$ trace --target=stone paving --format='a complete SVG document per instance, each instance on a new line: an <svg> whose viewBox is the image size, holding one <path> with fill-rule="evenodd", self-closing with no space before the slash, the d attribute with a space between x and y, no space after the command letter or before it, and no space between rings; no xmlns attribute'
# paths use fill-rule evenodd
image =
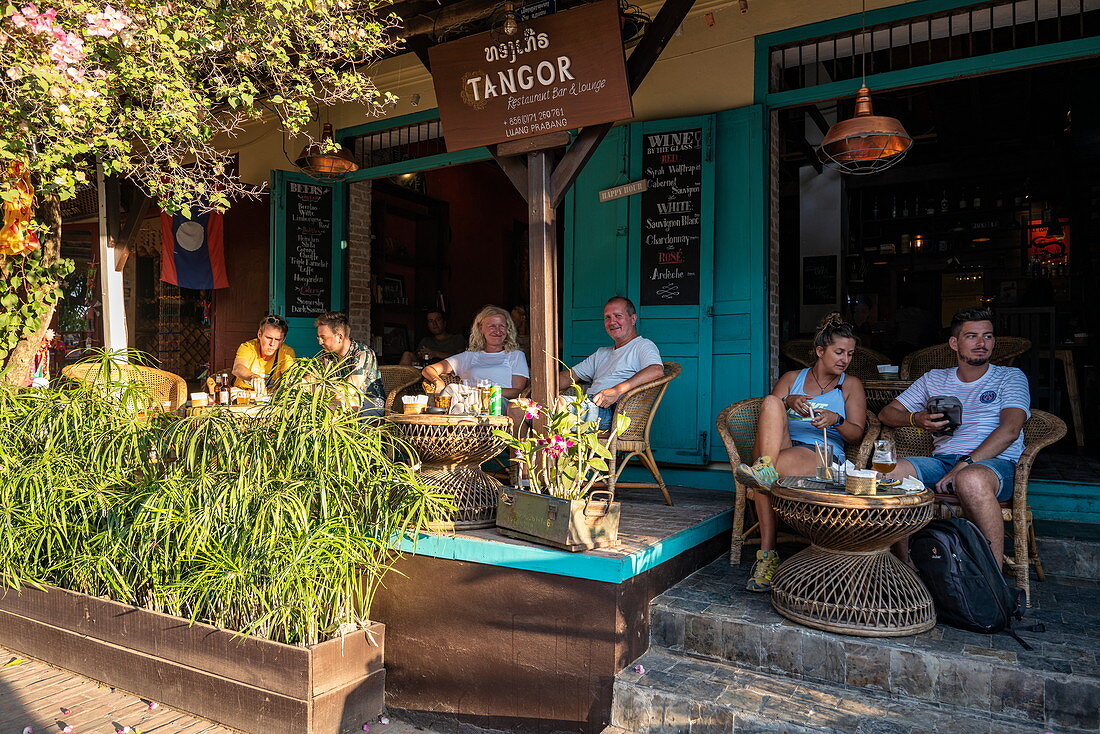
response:
<svg viewBox="0 0 1100 734"><path fill-rule="evenodd" d="M1028 651L1006 634L982 635L939 625L926 634L902 638L858 638L811 630L775 614L767 595L744 592L749 565L733 568L720 558L651 602L651 649L638 661L647 672L638 675L630 666L617 677L612 725L641 732L701 731L882 732L1100 732L1100 587L1033 582L1034 604L1022 625L1045 624L1045 632L1019 632L1035 650Z"/></svg>

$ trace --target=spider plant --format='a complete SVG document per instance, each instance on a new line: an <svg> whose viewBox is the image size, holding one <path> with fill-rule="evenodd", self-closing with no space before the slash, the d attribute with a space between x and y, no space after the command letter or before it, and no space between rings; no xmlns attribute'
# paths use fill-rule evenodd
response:
<svg viewBox="0 0 1100 734"><path fill-rule="evenodd" d="M407 449L386 426L364 423L354 413L332 408L332 396L341 394L342 384L319 364L304 360L282 382L271 405L247 420L226 411L182 419L143 411L140 406L155 405L141 384L122 377L110 365L134 355L101 353L97 358L102 368L93 384L71 383L53 391L0 390L0 582L7 585L50 584L293 644L313 644L366 624L374 591L396 558L395 543L407 529L414 532L446 515L449 499L421 483L410 465L392 460Z"/></svg>

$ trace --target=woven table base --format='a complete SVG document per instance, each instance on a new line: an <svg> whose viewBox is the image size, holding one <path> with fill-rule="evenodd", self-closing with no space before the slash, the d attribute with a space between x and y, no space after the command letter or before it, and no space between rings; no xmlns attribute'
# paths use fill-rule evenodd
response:
<svg viewBox="0 0 1100 734"><path fill-rule="evenodd" d="M857 636L880 637L906 636L926 631L935 625L935 615L931 597L915 573L889 552L845 553L809 546L781 564L775 575L771 595L772 605L780 614L800 624L827 631Z"/></svg>
<svg viewBox="0 0 1100 734"><path fill-rule="evenodd" d="M475 466L452 466L424 465L417 473L426 484L437 487L444 493L453 494L457 509L452 520L425 525L426 529L436 531L463 530L494 527L499 494L502 484Z"/></svg>

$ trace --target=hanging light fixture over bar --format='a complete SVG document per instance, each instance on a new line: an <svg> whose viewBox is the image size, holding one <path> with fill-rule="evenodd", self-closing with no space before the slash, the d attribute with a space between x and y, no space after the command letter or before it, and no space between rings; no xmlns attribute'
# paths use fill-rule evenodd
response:
<svg viewBox="0 0 1100 734"><path fill-rule="evenodd" d="M865 175L884 170L901 161L912 145L913 140L896 118L874 115L869 89L864 86L858 91L854 118L835 123L831 126L818 149L818 157L824 165L846 174Z"/></svg>
<svg viewBox="0 0 1100 734"><path fill-rule="evenodd" d="M322 144L334 141L334 132L331 123L324 123L322 132L321 141L305 146L295 161L295 165L307 174L325 177L338 177L356 171L359 167L350 151L342 146L336 151L328 152L322 152Z"/></svg>

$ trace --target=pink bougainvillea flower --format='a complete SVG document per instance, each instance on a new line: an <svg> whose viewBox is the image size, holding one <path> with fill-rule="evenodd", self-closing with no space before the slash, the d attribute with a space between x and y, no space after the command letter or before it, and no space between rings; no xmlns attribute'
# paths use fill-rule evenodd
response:
<svg viewBox="0 0 1100 734"><path fill-rule="evenodd" d="M149 701L147 705L148 710L152 711L157 709L159 705L156 701Z"/></svg>
<svg viewBox="0 0 1100 734"><path fill-rule="evenodd" d="M638 664L633 667L634 672L641 675L645 674L645 670L644 665Z"/></svg>
<svg viewBox="0 0 1100 734"><path fill-rule="evenodd" d="M60 708L62 714L68 716L68 715L72 715L73 711L69 708L65 707Z"/></svg>
<svg viewBox="0 0 1100 734"><path fill-rule="evenodd" d="M87 35L94 36L109 37L123 30L132 24L132 20L123 12L107 5L102 12L86 15L88 27Z"/></svg>

